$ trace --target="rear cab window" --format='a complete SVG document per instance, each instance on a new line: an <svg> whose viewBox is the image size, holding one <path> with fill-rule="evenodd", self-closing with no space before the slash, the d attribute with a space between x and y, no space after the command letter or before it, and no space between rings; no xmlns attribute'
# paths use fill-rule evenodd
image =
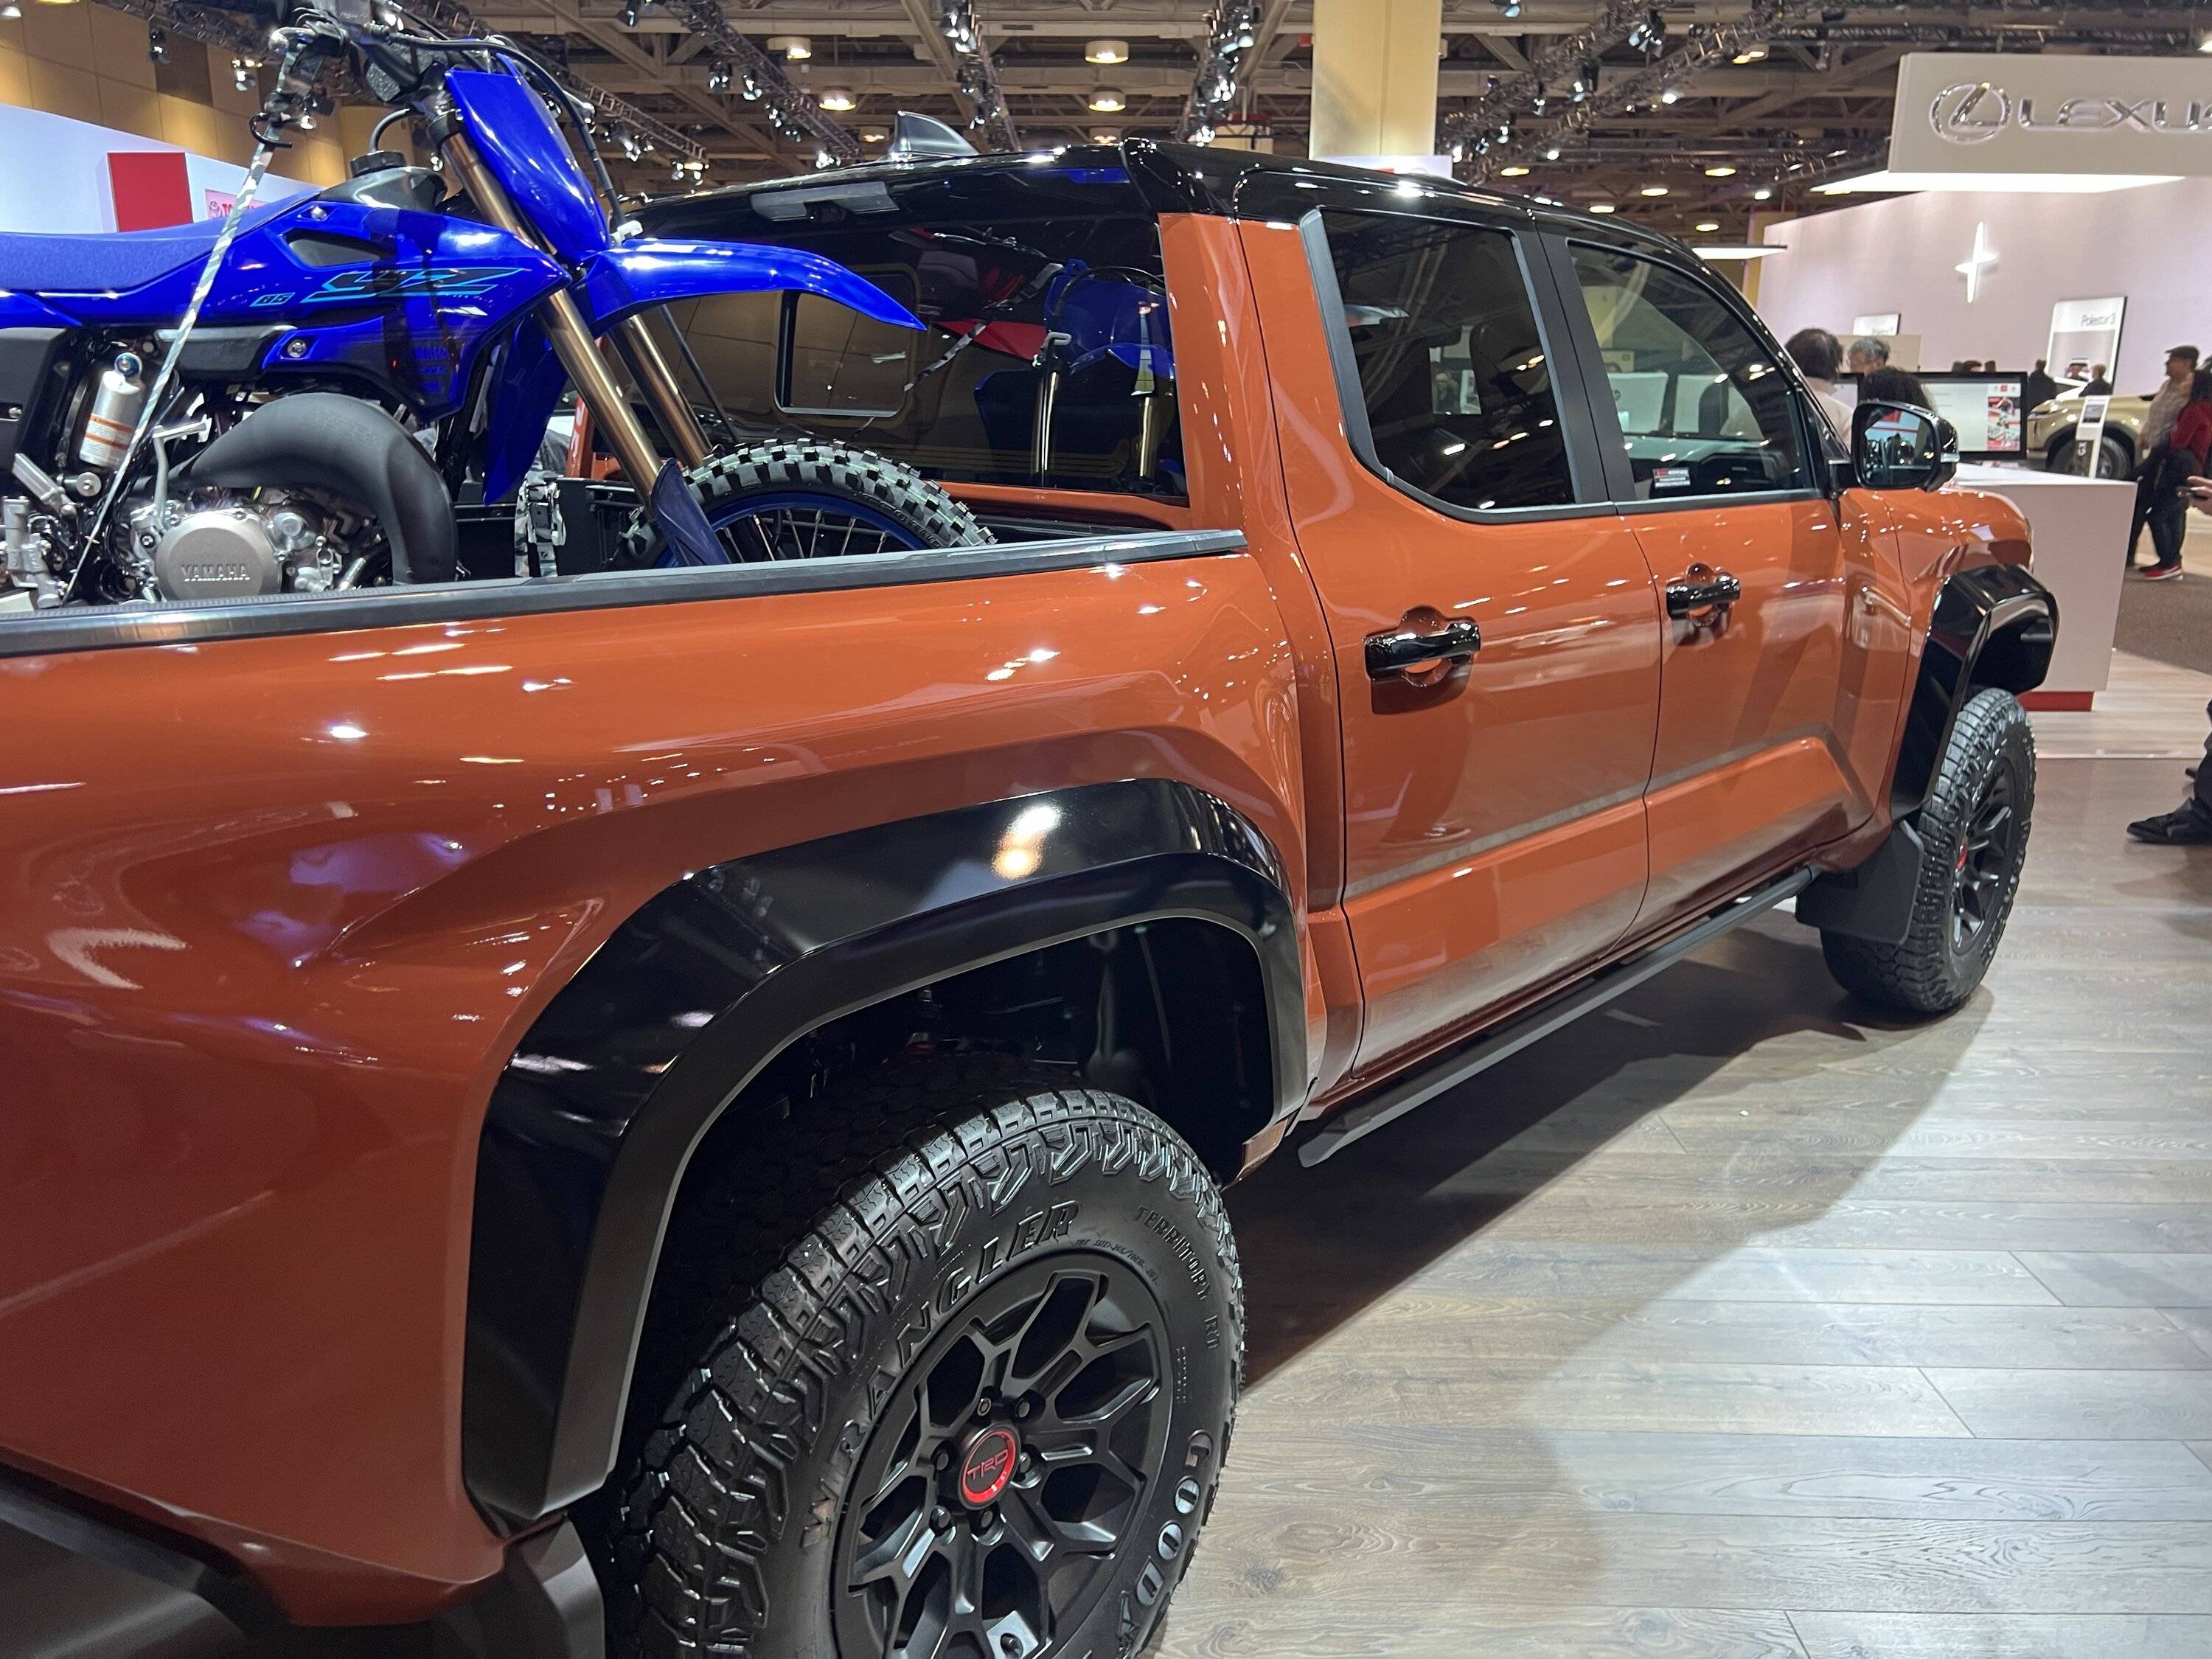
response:
<svg viewBox="0 0 2212 1659"><path fill-rule="evenodd" d="M674 306L672 314L722 407L756 428L794 425L883 453L946 482L1122 494L1179 503L1188 499L1162 252L1157 220L1131 189L1054 189L1041 170L1017 180L977 180L971 191L878 189L843 202L788 210L744 195L670 203L653 214L652 234L772 241L825 255L877 283L923 319L925 333L872 323L811 295L763 294L717 296ZM1018 184L1039 184L1030 204Z"/></svg>

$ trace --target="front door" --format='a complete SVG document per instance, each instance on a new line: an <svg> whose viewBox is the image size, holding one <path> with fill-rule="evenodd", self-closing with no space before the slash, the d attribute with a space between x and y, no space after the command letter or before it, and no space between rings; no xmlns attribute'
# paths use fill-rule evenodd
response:
<svg viewBox="0 0 2212 1659"><path fill-rule="evenodd" d="M1621 248L1571 243L1562 278L1581 297L1617 421L1607 458L1615 495L1663 590L1665 635L1661 709L1648 801L1652 869L1639 927L1661 926L1727 898L1759 870L1778 868L1866 820L1881 780L1903 690L1900 629L1910 615L1886 518L1864 493L1831 496L1817 428L1775 354L1706 274Z"/></svg>
<svg viewBox="0 0 2212 1659"><path fill-rule="evenodd" d="M1347 912L1367 1008L1359 1067L1437 1044L1465 1023L1622 939L1639 908L1647 874L1643 805L1658 712L1660 637L1653 580L1636 538L1606 497L1585 405L1556 395L1539 293L1557 306L1542 247L1517 230L1362 204L1355 210L1312 212L1297 230L1250 227L1253 238L1301 234L1319 307L1282 279L1291 260L1256 257L1269 359L1296 531L1328 615L1343 720Z"/></svg>

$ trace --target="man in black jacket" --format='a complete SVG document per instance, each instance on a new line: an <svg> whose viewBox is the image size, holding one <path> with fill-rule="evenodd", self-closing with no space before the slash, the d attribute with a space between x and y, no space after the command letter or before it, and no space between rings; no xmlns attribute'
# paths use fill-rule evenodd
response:
<svg viewBox="0 0 2212 1659"><path fill-rule="evenodd" d="M2023 414L2029 414L2057 395L2057 383L2047 372L2047 360L2039 359L2023 381L2022 406Z"/></svg>

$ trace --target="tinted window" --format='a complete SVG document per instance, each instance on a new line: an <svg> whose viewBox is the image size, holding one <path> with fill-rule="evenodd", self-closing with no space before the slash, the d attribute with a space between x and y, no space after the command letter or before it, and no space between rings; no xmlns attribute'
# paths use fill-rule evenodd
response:
<svg viewBox="0 0 2212 1659"><path fill-rule="evenodd" d="M894 457L933 476L953 480L1103 490L1179 498L1187 495L1177 420L1174 362L1157 224L1150 218L1103 217L877 227L848 222L780 228L777 239L816 252L866 275L911 307L927 325L923 334L868 323L823 300L755 294L720 296L672 307L724 406L744 421L775 428L800 413L805 427Z"/></svg>
<svg viewBox="0 0 2212 1659"><path fill-rule="evenodd" d="M1611 384L1621 441L1631 462L1637 498L1657 501L1806 488L1810 483L1789 382L1774 359L1717 294L1689 276L1633 255L1577 245L1571 256Z"/></svg>
<svg viewBox="0 0 2212 1659"><path fill-rule="evenodd" d="M1575 497L1547 358L1512 238L1502 232L1393 216L1331 213L1323 218L1377 460L1406 484L1455 507L1503 509L1568 504Z"/></svg>
<svg viewBox="0 0 2212 1659"><path fill-rule="evenodd" d="M793 413L892 416L900 414L915 368L915 331L868 319L842 305L810 292L793 292L785 295L785 357L779 404ZM914 299L911 284L900 273L874 273L872 279L910 308Z"/></svg>

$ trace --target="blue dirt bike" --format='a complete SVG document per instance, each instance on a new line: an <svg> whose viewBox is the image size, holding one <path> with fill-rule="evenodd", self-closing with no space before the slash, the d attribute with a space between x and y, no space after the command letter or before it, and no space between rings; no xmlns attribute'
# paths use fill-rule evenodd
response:
<svg viewBox="0 0 2212 1659"><path fill-rule="evenodd" d="M674 564L905 549L988 539L971 516L937 487L883 458L802 440L712 447L645 314L681 298L757 290L810 291L881 322L919 329L919 320L879 288L828 259L795 250L737 243L626 239L609 219L613 185L592 139L589 112L541 65L503 38L450 39L391 5L341 0L301 12L272 38L281 54L275 89L253 123L259 148L234 208L222 222L127 235L0 235L0 507L11 605L223 599L452 580L462 572L453 499L465 484L504 501L532 465L566 386L644 501L623 544L628 562ZM374 149L338 187L266 207L252 201L283 131L313 107L326 79L349 69L442 158L442 173ZM602 337L617 350L659 443L599 349ZM556 120L574 131L595 189Z"/></svg>

